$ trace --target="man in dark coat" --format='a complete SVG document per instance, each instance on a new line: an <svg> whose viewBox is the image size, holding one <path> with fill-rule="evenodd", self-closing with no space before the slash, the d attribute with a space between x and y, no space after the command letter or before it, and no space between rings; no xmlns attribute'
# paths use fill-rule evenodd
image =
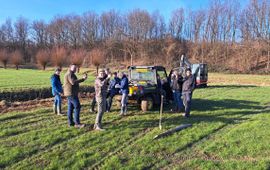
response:
<svg viewBox="0 0 270 170"><path fill-rule="evenodd" d="M195 88L195 76L191 74L191 69L187 68L189 69L186 69L186 78L184 80L182 89L183 101L185 108L185 114L182 116L189 117L190 115L191 103L192 97L192 93Z"/></svg>
<svg viewBox="0 0 270 170"><path fill-rule="evenodd" d="M61 109L61 104L62 100L61 97L63 94L63 90L60 78L61 68L57 68L56 67L55 72L51 77L52 93L52 94L54 97L54 102L53 109L55 114L59 115L65 115L63 114L62 114Z"/></svg>
<svg viewBox="0 0 270 170"><path fill-rule="evenodd" d="M182 109L183 105L182 98L181 99L182 93L182 88L183 80L182 76L177 72L179 71L174 71L172 75L171 74L171 79L170 84L171 82L171 87L173 94L174 106L174 108L175 106L174 111L178 112Z"/></svg>
<svg viewBox="0 0 270 170"><path fill-rule="evenodd" d="M68 122L69 126L74 126L77 128L82 128L86 125L80 123L80 111L81 107L80 102L78 97L79 89L79 84L83 82L87 79L87 75L85 74L84 74L82 79L78 79L76 75L75 75L77 68L77 66L73 64L71 64L69 69L65 75L64 80L64 95L67 97L68 101L68 110L67 114L68 118ZM74 122L73 119L73 110L74 112Z"/></svg>
<svg viewBox="0 0 270 170"><path fill-rule="evenodd" d="M125 73L123 73L125 72L121 73L121 80L120 85L117 85L114 87L119 88L120 88L120 94L122 94L121 105L121 110L120 115L122 116L127 114L127 107L128 97L129 91L129 87L128 85L129 81Z"/></svg>

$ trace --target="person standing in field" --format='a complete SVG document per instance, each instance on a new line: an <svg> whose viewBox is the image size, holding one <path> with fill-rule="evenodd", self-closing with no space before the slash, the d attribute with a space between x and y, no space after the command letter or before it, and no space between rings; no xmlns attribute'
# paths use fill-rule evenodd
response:
<svg viewBox="0 0 270 170"><path fill-rule="evenodd" d="M109 86L109 92L107 100L107 112L110 112L112 104L112 103L114 96L118 94L119 93L119 89L114 87L117 85L115 84L119 84L121 80L120 79L117 74L117 72L114 72L113 75L113 79L110 81Z"/></svg>
<svg viewBox="0 0 270 170"><path fill-rule="evenodd" d="M171 88L173 93L174 107L173 111L179 112L183 106L183 103L181 97L182 87L183 79L181 75L179 75L178 71L174 71L171 76Z"/></svg>
<svg viewBox="0 0 270 170"><path fill-rule="evenodd" d="M106 75L105 71L102 68L99 72L98 76L95 81L95 96L97 104L97 114L94 126L94 130L104 130L102 127L102 118L104 113L106 109L106 99L108 91L108 83L110 79L110 75Z"/></svg>
<svg viewBox="0 0 270 170"><path fill-rule="evenodd" d="M195 76L191 74L191 69L189 68L187 69L186 70L186 78L184 79L182 91L183 98L183 102L185 107L185 114L184 112L183 116L188 117L190 116L191 103L193 90L195 89L195 80L194 78Z"/></svg>
<svg viewBox="0 0 270 170"><path fill-rule="evenodd" d="M94 94L94 96L91 102L90 103L90 112L93 113L95 112L95 107L97 102L96 101L96 96L95 98L96 94ZM105 69L105 73L104 77L107 78L107 77L110 73L110 72L109 68L107 68ZM107 110L107 105L106 108Z"/></svg>
<svg viewBox="0 0 270 170"><path fill-rule="evenodd" d="M114 87L119 88L120 88L120 94L122 94L121 103L121 109L120 116L126 115L127 113L127 104L128 100L129 88L128 83L129 81L125 73L123 71L120 76L121 78L121 80L120 85L117 85Z"/></svg>
<svg viewBox="0 0 270 170"><path fill-rule="evenodd" d="M63 94L63 90L60 78L60 74L62 70L60 67L55 69L55 73L51 76L52 95L54 96L54 102L53 109L55 114L59 115L65 115L63 114L62 114L61 107L62 100L61 97Z"/></svg>
<svg viewBox="0 0 270 170"><path fill-rule="evenodd" d="M82 79L78 79L76 75L75 74L77 70L77 66L75 64L71 64L64 78L64 95L67 97L68 101L68 112L67 110L68 122L69 126L74 126L77 128L82 128L86 125L80 123L80 111L81 107L80 102L78 97L79 89L79 83L81 83L87 79L87 74L84 74ZM73 118L73 110L74 112L74 121Z"/></svg>

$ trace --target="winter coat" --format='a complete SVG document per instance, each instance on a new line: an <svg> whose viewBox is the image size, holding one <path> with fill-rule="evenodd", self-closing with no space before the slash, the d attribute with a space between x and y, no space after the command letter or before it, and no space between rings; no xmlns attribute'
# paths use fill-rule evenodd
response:
<svg viewBox="0 0 270 170"><path fill-rule="evenodd" d="M117 77L116 77L110 81L109 88L110 96L113 96L119 93L119 89L114 87L116 86L115 85L120 83L121 81L121 79Z"/></svg>
<svg viewBox="0 0 270 170"><path fill-rule="evenodd" d="M110 79L108 78L103 78L97 77L95 81L95 90L96 96L97 98L101 98L106 97L108 92L107 93L108 87L108 83Z"/></svg>
<svg viewBox="0 0 270 170"><path fill-rule="evenodd" d="M177 91L181 92L182 90L183 82L183 78L181 77L175 78L177 77L172 77L170 82L171 84L170 83L172 91Z"/></svg>
<svg viewBox="0 0 270 170"><path fill-rule="evenodd" d="M67 96L78 96L79 90L79 83L83 82L86 79L78 79L74 72L73 72L69 70L68 70L64 77L64 95Z"/></svg>
<svg viewBox="0 0 270 170"><path fill-rule="evenodd" d="M52 93L53 96L58 95L64 92L63 91L63 90L60 78L60 76L56 74L53 74L51 77Z"/></svg>
<svg viewBox="0 0 270 170"><path fill-rule="evenodd" d="M120 93L123 94L129 94L129 83L128 85L129 82L127 77L125 76L123 76L122 80L121 78L120 87Z"/></svg>
<svg viewBox="0 0 270 170"><path fill-rule="evenodd" d="M195 88L195 84L196 86L194 76L192 75L188 76L190 77L186 77L183 83L182 93L183 92L192 92Z"/></svg>

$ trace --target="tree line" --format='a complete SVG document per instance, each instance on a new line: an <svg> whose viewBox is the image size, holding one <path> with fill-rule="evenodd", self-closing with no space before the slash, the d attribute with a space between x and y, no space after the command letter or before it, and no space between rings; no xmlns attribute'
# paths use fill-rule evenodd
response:
<svg viewBox="0 0 270 170"><path fill-rule="evenodd" d="M114 66L125 66L133 64L147 64L164 65L168 67L174 67L178 65L179 56L184 53L188 56L193 63L208 63L211 70L216 71L249 72L270 72L270 0L250 0L247 5L242 8L238 0L212 0L208 8L197 10L192 10L180 8L172 12L170 18L166 20L158 11L150 13L145 10L135 9L126 13L122 13L112 10L98 14L92 11L80 15L72 14L55 16L51 21L35 20L31 22L24 17L20 17L14 22L8 18L0 26L0 60L5 66L8 62L18 65L22 63L26 64L33 63L40 63L44 69L47 64L60 65L65 65L71 62L75 62L86 65L93 64L97 65L102 64L108 64Z"/></svg>

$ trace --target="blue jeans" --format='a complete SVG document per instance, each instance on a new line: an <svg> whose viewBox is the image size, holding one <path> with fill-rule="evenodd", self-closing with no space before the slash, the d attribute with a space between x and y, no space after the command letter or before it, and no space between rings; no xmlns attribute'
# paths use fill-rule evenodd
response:
<svg viewBox="0 0 270 170"><path fill-rule="evenodd" d="M54 98L54 105L57 107L61 108L61 101L62 103L61 96L58 94L56 94Z"/></svg>
<svg viewBox="0 0 270 170"><path fill-rule="evenodd" d="M75 121L75 125L81 124L80 123L80 111L81 107L80 102L78 96L69 96L68 99L68 109L67 113L68 119L68 124L71 126L73 126ZM74 112L74 122L73 119L73 110Z"/></svg>
<svg viewBox="0 0 270 170"><path fill-rule="evenodd" d="M176 111L180 111L181 108L183 108L183 103L181 97L181 93L178 91L173 91L173 95L175 107Z"/></svg>

